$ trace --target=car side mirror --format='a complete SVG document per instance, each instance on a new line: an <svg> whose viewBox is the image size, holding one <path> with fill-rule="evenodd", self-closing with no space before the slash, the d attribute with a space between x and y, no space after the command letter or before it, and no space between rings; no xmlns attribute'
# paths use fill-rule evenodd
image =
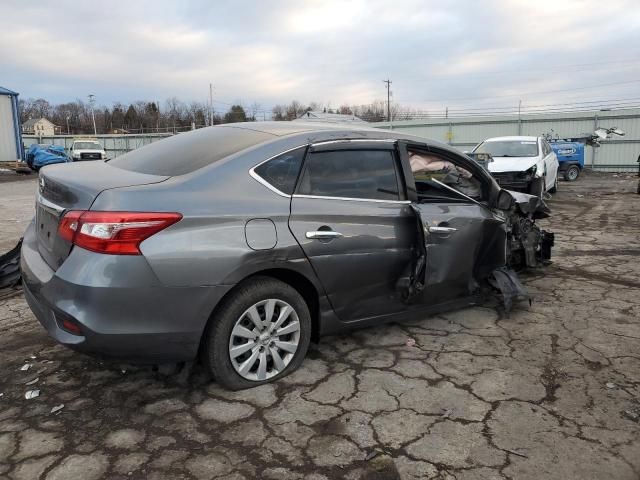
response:
<svg viewBox="0 0 640 480"><path fill-rule="evenodd" d="M505 210L511 210L514 205L514 200L511 194L507 190L501 189L498 194L496 205L498 209Z"/></svg>

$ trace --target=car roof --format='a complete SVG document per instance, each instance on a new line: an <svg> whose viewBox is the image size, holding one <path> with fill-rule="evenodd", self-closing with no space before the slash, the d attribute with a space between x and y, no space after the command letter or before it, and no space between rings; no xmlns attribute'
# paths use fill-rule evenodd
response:
<svg viewBox="0 0 640 480"><path fill-rule="evenodd" d="M535 141L540 137L532 136L504 136L500 137L494 137L484 140L485 142L502 141Z"/></svg>
<svg viewBox="0 0 640 480"><path fill-rule="evenodd" d="M294 122L284 121L268 121L264 122L246 122L220 125L220 127L235 128L241 128L271 134L277 136L285 136L298 133L302 133L328 131L380 131L380 129L359 125L317 122L308 122L298 121Z"/></svg>
<svg viewBox="0 0 640 480"><path fill-rule="evenodd" d="M208 128L240 128L270 134L276 137L302 137L308 139L309 143L333 140L341 140L369 138L373 140L380 139L408 140L427 144L455 151L450 145L434 140L383 128L375 128L358 124L345 124L314 122L265 121L267 122L246 122L220 125Z"/></svg>

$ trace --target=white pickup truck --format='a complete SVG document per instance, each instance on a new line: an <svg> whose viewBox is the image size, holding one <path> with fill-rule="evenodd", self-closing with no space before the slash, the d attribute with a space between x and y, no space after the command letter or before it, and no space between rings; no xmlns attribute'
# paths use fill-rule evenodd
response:
<svg viewBox="0 0 640 480"><path fill-rule="evenodd" d="M74 141L70 149L70 155L73 161L98 160L103 160L107 158L106 152L103 146L95 139L79 139Z"/></svg>

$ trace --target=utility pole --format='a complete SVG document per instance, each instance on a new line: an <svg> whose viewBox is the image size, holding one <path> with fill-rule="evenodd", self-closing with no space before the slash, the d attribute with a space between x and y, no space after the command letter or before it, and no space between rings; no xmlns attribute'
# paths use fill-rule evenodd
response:
<svg viewBox="0 0 640 480"><path fill-rule="evenodd" d="M94 94L89 94L88 96L91 109L92 119L94 131L94 135L97 135L97 131L96 127L94 110L95 96Z"/></svg>
<svg viewBox="0 0 640 480"><path fill-rule="evenodd" d="M390 79L387 79L382 82L386 84L387 92L387 121L391 122L390 105L390 86L392 82Z"/></svg>
<svg viewBox="0 0 640 480"><path fill-rule="evenodd" d="M209 125L213 127L213 102L212 87L212 83L210 83L209 87L210 92L209 93Z"/></svg>
<svg viewBox="0 0 640 480"><path fill-rule="evenodd" d="M518 111L518 135L521 135L522 133L521 113L521 104L522 104L521 100L519 100Z"/></svg>

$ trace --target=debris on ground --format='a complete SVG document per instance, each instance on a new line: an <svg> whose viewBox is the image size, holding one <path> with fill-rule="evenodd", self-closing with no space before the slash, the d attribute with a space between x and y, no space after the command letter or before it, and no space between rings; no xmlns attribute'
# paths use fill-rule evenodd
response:
<svg viewBox="0 0 640 480"><path fill-rule="evenodd" d="M21 283L20 262L20 255L22 243L22 239L21 239L14 248L5 254L0 256L0 288L15 288Z"/></svg>
<svg viewBox="0 0 640 480"><path fill-rule="evenodd" d="M50 413L53 414L55 414L59 412L63 409L65 405L64 404L60 404L60 405L55 406L52 408Z"/></svg>
<svg viewBox="0 0 640 480"><path fill-rule="evenodd" d="M521 453L517 452L513 450L508 449L504 448L506 449L502 449L507 452L515 455L520 457L527 458L528 458L528 456Z"/></svg>
<svg viewBox="0 0 640 480"><path fill-rule="evenodd" d="M378 455L378 451L376 450L374 450L370 452L365 456L365 461L369 461L371 460Z"/></svg>
<svg viewBox="0 0 640 480"><path fill-rule="evenodd" d="M29 386L34 384L38 382L39 381L39 377L36 377L36 378L32 380L25 383L25 385Z"/></svg>
<svg viewBox="0 0 640 480"><path fill-rule="evenodd" d="M20 371L28 371L30 369L31 365L32 364L27 363L23 365L20 369Z"/></svg>
<svg viewBox="0 0 640 480"><path fill-rule="evenodd" d="M415 347L416 345L416 340L412 338L408 338L406 341L406 346L409 347Z"/></svg>
<svg viewBox="0 0 640 480"><path fill-rule="evenodd" d="M505 267L501 267L492 272L488 279L489 284L501 293L503 298L503 302L506 313L509 313L512 307L514 301L519 301L528 300L531 305L531 298L517 276L517 274L512 269Z"/></svg>
<svg viewBox="0 0 640 480"><path fill-rule="evenodd" d="M25 399L29 400L38 397L40 394L40 390L36 390L31 390L26 392L25 395Z"/></svg>
<svg viewBox="0 0 640 480"><path fill-rule="evenodd" d="M616 388L616 384L611 382L607 382L606 384L606 388L608 389L612 389Z"/></svg>

